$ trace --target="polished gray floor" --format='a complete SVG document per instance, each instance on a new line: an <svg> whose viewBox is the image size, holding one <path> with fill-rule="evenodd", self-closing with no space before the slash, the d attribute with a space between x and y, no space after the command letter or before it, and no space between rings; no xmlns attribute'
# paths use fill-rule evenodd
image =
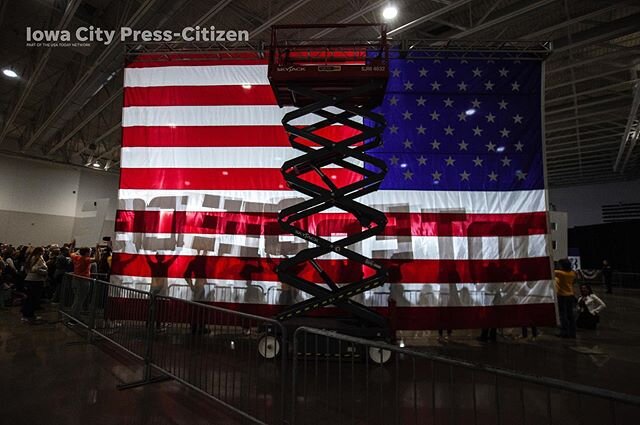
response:
<svg viewBox="0 0 640 425"><path fill-rule="evenodd" d="M77 334L59 323L48 323L32 326L20 322L18 308L0 310L0 424L17 425L179 425L237 424L242 423L222 407L181 385L171 381L120 391L116 389L116 385L140 379L140 363L118 352L105 343L89 345ZM46 307L42 315L45 320L55 322L58 314Z"/></svg>
<svg viewBox="0 0 640 425"><path fill-rule="evenodd" d="M117 391L116 384L134 381L140 377L140 362L131 359L106 343L89 344L77 333L56 322L57 313L47 306L43 314L48 323L32 326L20 323L17 307L0 311L0 396L3 400L0 423L17 424L234 424L241 422L224 408L179 384L170 381L124 391ZM640 291L618 290L612 295L600 294L609 307L603 312L601 327L596 331L580 331L576 340L566 340L555 337L556 330L552 328L539 329L542 333L535 341L519 338L520 329L503 329L495 343L480 343L475 338L479 331L455 331L448 341L439 341L435 332L406 332L402 337L408 347L418 350L435 351L449 356L497 366L534 375L558 378L636 395L640 394L640 356ZM462 390L453 399L436 400L442 412L434 423L465 423ZM370 377L388 388L396 381L394 377L372 373ZM304 408L313 409L312 416L322 422L312 398L305 398ZM460 416L449 421L450 405L459 405ZM399 376L401 390L404 383L416 392L410 377ZM484 394L480 381L477 393L480 402ZM380 396L386 399L387 390L381 387ZM445 387L449 378L436 384ZM429 394L429 389L420 389L419 393ZM383 406L379 403L364 403L370 406ZM478 423L493 423L490 418ZM485 410L489 412L494 408L488 405ZM428 376L423 382L433 382Z"/></svg>

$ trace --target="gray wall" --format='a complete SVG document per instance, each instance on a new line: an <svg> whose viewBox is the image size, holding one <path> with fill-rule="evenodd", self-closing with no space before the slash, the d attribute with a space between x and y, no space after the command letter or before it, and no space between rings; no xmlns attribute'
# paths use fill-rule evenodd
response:
<svg viewBox="0 0 640 425"><path fill-rule="evenodd" d="M602 224L601 209L601 205L632 202L640 202L640 180L633 181L595 185L580 186L552 189L549 192L550 203L554 205L557 211L564 211L568 213L568 227L582 226L596 224Z"/></svg>
<svg viewBox="0 0 640 425"><path fill-rule="evenodd" d="M40 245L67 242L76 237L78 245L94 245L104 236L112 236L117 202L118 176L113 174L51 163L6 156L0 156L0 241L7 243Z"/></svg>

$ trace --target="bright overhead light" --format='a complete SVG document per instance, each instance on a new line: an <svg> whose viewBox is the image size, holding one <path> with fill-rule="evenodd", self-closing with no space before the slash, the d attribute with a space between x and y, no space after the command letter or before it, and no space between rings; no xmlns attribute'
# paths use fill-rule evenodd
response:
<svg viewBox="0 0 640 425"><path fill-rule="evenodd" d="M504 146L501 146L497 147L496 151L499 152L503 152L505 151L505 147Z"/></svg>
<svg viewBox="0 0 640 425"><path fill-rule="evenodd" d="M394 6L387 6L383 11L383 18L388 20L393 19L397 16L398 12L398 9Z"/></svg>
<svg viewBox="0 0 640 425"><path fill-rule="evenodd" d="M12 69L6 68L2 70L2 71L5 76L12 78L17 78L18 76L18 74L14 71Z"/></svg>
<svg viewBox="0 0 640 425"><path fill-rule="evenodd" d="M469 109L465 111L465 114L468 116L470 116L476 113L476 110L474 109Z"/></svg>
<svg viewBox="0 0 640 425"><path fill-rule="evenodd" d="M100 168L101 166L101 164L97 161L95 162L91 165L95 168Z"/></svg>
<svg viewBox="0 0 640 425"><path fill-rule="evenodd" d="M253 86L251 84L245 83L246 84L242 84L242 87L245 89L249 89Z"/></svg>

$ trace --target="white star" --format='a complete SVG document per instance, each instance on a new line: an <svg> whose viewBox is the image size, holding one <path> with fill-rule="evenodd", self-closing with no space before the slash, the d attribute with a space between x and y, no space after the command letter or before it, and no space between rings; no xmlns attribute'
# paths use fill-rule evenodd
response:
<svg viewBox="0 0 640 425"><path fill-rule="evenodd" d="M495 63L495 60L489 59L488 61L487 59L487 64L491 64Z"/></svg>
<svg viewBox="0 0 640 425"><path fill-rule="evenodd" d="M521 61L516 59L516 60L513 61L514 64L520 64L521 62Z"/></svg>
<svg viewBox="0 0 640 425"><path fill-rule="evenodd" d="M467 114L463 111L457 115L460 122L461 121L465 121L466 123Z"/></svg>
<svg viewBox="0 0 640 425"><path fill-rule="evenodd" d="M445 135L453 135L453 133L455 129L448 125L445 129L444 127Z"/></svg>
<svg viewBox="0 0 640 425"><path fill-rule="evenodd" d="M424 157L424 155L422 155L416 160L418 160L418 164L419 166L426 165L427 158Z"/></svg>
<svg viewBox="0 0 640 425"><path fill-rule="evenodd" d="M508 102L507 102L503 99L497 104L499 105L499 109L502 110L504 109L505 111L507 108Z"/></svg>
<svg viewBox="0 0 640 425"><path fill-rule="evenodd" d="M430 115L432 120L439 120L439 116L441 115L434 110Z"/></svg>
<svg viewBox="0 0 640 425"><path fill-rule="evenodd" d="M512 89L512 91L519 91L520 85L517 81L513 83L511 83Z"/></svg>
<svg viewBox="0 0 640 425"><path fill-rule="evenodd" d="M474 166L482 166L483 160L478 156L474 159L473 158Z"/></svg>
<svg viewBox="0 0 640 425"><path fill-rule="evenodd" d="M467 146L470 145L463 140L462 141L458 143L459 149L461 151L463 150L468 151Z"/></svg>
<svg viewBox="0 0 640 425"><path fill-rule="evenodd" d="M455 73L455 71L451 68L450 68L445 71L447 79L448 78L453 78Z"/></svg>
<svg viewBox="0 0 640 425"><path fill-rule="evenodd" d="M406 180L412 180L412 178L414 174L409 170L407 170L407 171L403 173L405 181Z"/></svg>
<svg viewBox="0 0 640 425"><path fill-rule="evenodd" d="M505 156L505 157L501 159L501 160L503 167L510 166L512 160Z"/></svg>
<svg viewBox="0 0 640 425"><path fill-rule="evenodd" d="M492 141L489 142L489 143L485 145L487 147L488 151L494 151L495 153L495 149L497 145L492 143Z"/></svg>
<svg viewBox="0 0 640 425"><path fill-rule="evenodd" d="M483 102L479 101L476 97L471 103L472 103L472 107L475 108L480 108L480 104Z"/></svg>
<svg viewBox="0 0 640 425"><path fill-rule="evenodd" d="M474 136L481 136L482 134L483 129L479 128L479 127L477 124L476 127L472 129L474 133Z"/></svg>
<svg viewBox="0 0 640 425"><path fill-rule="evenodd" d="M519 124L521 124L523 119L523 117L518 114L514 116L513 117L514 123Z"/></svg>
<svg viewBox="0 0 640 425"><path fill-rule="evenodd" d="M404 87L405 91L413 90L413 83L409 81L408 81L404 83Z"/></svg>
<svg viewBox="0 0 640 425"><path fill-rule="evenodd" d="M418 106L424 106L426 102L426 100L423 96L420 97L416 99L417 105Z"/></svg>
<svg viewBox="0 0 640 425"><path fill-rule="evenodd" d="M462 64L467 64L468 62L469 61L465 59L461 59L460 62Z"/></svg>
<svg viewBox="0 0 640 425"><path fill-rule="evenodd" d="M432 83L431 82L432 90L435 91L439 91L441 84L440 84L436 81Z"/></svg>
<svg viewBox="0 0 640 425"><path fill-rule="evenodd" d="M440 59L436 57L433 61L433 63L441 63L441 60Z"/></svg>
<svg viewBox="0 0 640 425"><path fill-rule="evenodd" d="M391 165L398 165L399 158L394 155L390 158L390 161Z"/></svg>
<svg viewBox="0 0 640 425"><path fill-rule="evenodd" d="M432 143L431 144L433 150L439 150L440 145L441 143L434 139Z"/></svg>
<svg viewBox="0 0 640 425"><path fill-rule="evenodd" d="M461 181L469 181L469 179L470 173L467 173L465 169L463 172L464 173L460 173Z"/></svg>
<svg viewBox="0 0 640 425"><path fill-rule="evenodd" d="M498 177L498 174L495 173L495 171L492 171L488 176L491 182L492 181L497 181Z"/></svg>
<svg viewBox="0 0 640 425"><path fill-rule="evenodd" d="M466 91L468 86L464 81L462 81L458 84L457 84L459 91Z"/></svg>
<svg viewBox="0 0 640 425"><path fill-rule="evenodd" d="M439 181L442 175L442 173L435 171L436 172L432 173L432 178L433 176L434 181Z"/></svg>
<svg viewBox="0 0 640 425"><path fill-rule="evenodd" d="M518 141L518 143L514 145L517 152L518 151L522 151L524 146L525 145L520 142L522 141Z"/></svg>
<svg viewBox="0 0 640 425"><path fill-rule="evenodd" d="M496 116L491 113L490 113L485 116L485 117L487 120L487 122L491 122L494 123L495 121Z"/></svg>
<svg viewBox="0 0 640 425"><path fill-rule="evenodd" d="M423 67L419 70L419 77L426 77L428 72L428 70Z"/></svg>
<svg viewBox="0 0 640 425"><path fill-rule="evenodd" d="M395 77L399 77L401 72L400 70L396 68L397 69L392 70L392 76Z"/></svg>
<svg viewBox="0 0 640 425"><path fill-rule="evenodd" d="M449 98L445 99L444 100L445 107L452 107L454 102L451 98L447 97Z"/></svg>
<svg viewBox="0 0 640 425"><path fill-rule="evenodd" d="M504 67L499 70L500 76L501 77L507 77L507 75L509 72L509 70L505 69L507 68L504 68Z"/></svg>
<svg viewBox="0 0 640 425"><path fill-rule="evenodd" d="M403 143L405 149L409 149L412 148L413 142L408 139L405 139L405 141Z"/></svg>
<svg viewBox="0 0 640 425"><path fill-rule="evenodd" d="M474 78L475 77L481 77L482 73L482 72L477 66L476 68L472 70Z"/></svg>
<svg viewBox="0 0 640 425"><path fill-rule="evenodd" d="M525 173L520 170L519 169L516 173L518 180L525 180L528 173Z"/></svg>
<svg viewBox="0 0 640 425"><path fill-rule="evenodd" d="M504 129L500 130L501 136L503 138L508 137L510 133L510 130L503 128Z"/></svg>
<svg viewBox="0 0 640 425"><path fill-rule="evenodd" d="M416 129L418 133L419 134L423 134L424 136L426 129L426 128L422 126L422 123L420 126L416 128Z"/></svg>
<svg viewBox="0 0 640 425"><path fill-rule="evenodd" d="M411 120L412 118L413 113L408 110L406 110L402 115L404 120Z"/></svg>
<svg viewBox="0 0 640 425"><path fill-rule="evenodd" d="M454 166L456 160L449 156L449 157L445 159L446 165L447 166Z"/></svg>
<svg viewBox="0 0 640 425"><path fill-rule="evenodd" d="M485 89L488 90L493 90L493 88L495 84L496 83L492 83L490 80L483 85L485 85Z"/></svg>
<svg viewBox="0 0 640 425"><path fill-rule="evenodd" d="M390 105L395 106L396 106L399 100L397 96L393 95L389 100Z"/></svg>
<svg viewBox="0 0 640 425"><path fill-rule="evenodd" d="M398 134L399 127L392 125L389 129L390 134Z"/></svg>

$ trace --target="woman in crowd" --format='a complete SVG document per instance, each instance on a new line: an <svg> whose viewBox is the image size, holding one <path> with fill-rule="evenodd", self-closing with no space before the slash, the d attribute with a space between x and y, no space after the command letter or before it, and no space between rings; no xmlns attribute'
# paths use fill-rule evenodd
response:
<svg viewBox="0 0 640 425"><path fill-rule="evenodd" d="M581 296L578 300L578 310L577 327L584 329L595 330L599 321L599 314L607 305L598 297L593 292L590 285L585 284L580 286Z"/></svg>
<svg viewBox="0 0 640 425"><path fill-rule="evenodd" d="M555 280L560 320L561 328L559 336L563 338L576 338L576 325L573 312L575 300L573 286L576 280L576 274L572 269L570 261L566 259L559 260L559 270L555 270Z"/></svg>
<svg viewBox="0 0 640 425"><path fill-rule="evenodd" d="M43 255L44 251L42 247L35 247L27 258L24 264L24 270L26 274L24 281L25 288L25 292L27 296L22 307L23 321L32 322L41 318L35 316L35 311L39 306L40 300L44 286L44 283L48 276L47 267Z"/></svg>

